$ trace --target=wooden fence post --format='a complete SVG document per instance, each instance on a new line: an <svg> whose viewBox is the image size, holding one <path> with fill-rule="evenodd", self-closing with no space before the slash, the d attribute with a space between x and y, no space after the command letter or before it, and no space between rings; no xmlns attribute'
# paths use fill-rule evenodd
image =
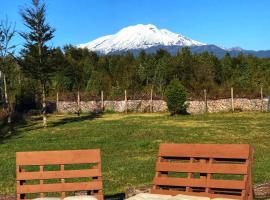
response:
<svg viewBox="0 0 270 200"><path fill-rule="evenodd" d="M153 90L151 87L150 100L150 112L153 112Z"/></svg>
<svg viewBox="0 0 270 200"><path fill-rule="evenodd" d="M208 111L207 98L207 91L208 90L204 89L204 97L205 109L205 113L209 112Z"/></svg>
<svg viewBox="0 0 270 200"><path fill-rule="evenodd" d="M101 92L101 110L104 111L104 102L103 89Z"/></svg>
<svg viewBox="0 0 270 200"><path fill-rule="evenodd" d="M267 112L270 112L270 96L268 96L268 103L267 108Z"/></svg>
<svg viewBox="0 0 270 200"><path fill-rule="evenodd" d="M127 100L127 91L125 89L125 113L127 114L128 109Z"/></svg>
<svg viewBox="0 0 270 200"><path fill-rule="evenodd" d="M234 91L232 86L231 88L231 107L233 113L234 111Z"/></svg>
<svg viewBox="0 0 270 200"><path fill-rule="evenodd" d="M261 112L263 112L263 89L262 85L260 89L261 103Z"/></svg>
<svg viewBox="0 0 270 200"><path fill-rule="evenodd" d="M59 94L57 90L56 97L56 112L58 112L59 104Z"/></svg>
<svg viewBox="0 0 270 200"><path fill-rule="evenodd" d="M78 113L78 117L80 114L81 109L80 106L80 93L78 90L77 95L77 99Z"/></svg>

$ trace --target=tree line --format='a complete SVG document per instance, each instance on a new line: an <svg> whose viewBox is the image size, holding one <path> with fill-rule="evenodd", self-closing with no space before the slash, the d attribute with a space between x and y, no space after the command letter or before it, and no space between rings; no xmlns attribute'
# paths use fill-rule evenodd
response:
<svg viewBox="0 0 270 200"><path fill-rule="evenodd" d="M120 55L99 55L86 49L77 48L71 45L66 45L62 47L51 47L47 44L54 36L55 29L46 22L46 4L37 0L33 0L29 7L19 10L27 30L23 32L17 32L12 24L7 20L3 20L0 24L0 69L1 73L0 90L1 94L0 100L9 113L18 112L23 112L34 106L40 106L43 112L44 126L46 126L46 96L53 96L57 92L72 92L83 91L99 96L102 90L107 97L113 98L123 94L126 89L129 94L149 92L152 88L157 96L162 96L171 80L178 79L186 89L189 97L197 98L205 88L210 96L222 96L231 86L247 95L256 95L260 87L264 86L264 91L270 91L270 59L259 58L251 55L240 54L236 57L231 57L228 52L221 60L211 53L192 54L189 48L183 48L174 56L161 49L153 54L147 54L142 50L137 57L130 52ZM15 34L19 34L24 40L24 45L19 54L14 53L17 47L10 44Z"/></svg>
<svg viewBox="0 0 270 200"><path fill-rule="evenodd" d="M223 58L219 59L213 54L206 52L199 54L193 55L189 48L183 48L176 56L172 56L167 52L163 50L159 50L154 54L147 54L142 50L137 57L130 53L123 55L99 55L86 49L81 49L71 46L65 46L62 51L60 48L54 49L54 54L53 58L57 64L57 68L51 80L51 87L59 91L85 91L99 96L101 91L110 96L122 95L124 90L132 94L139 91L146 92L153 89L157 95L162 96L167 86L172 79L178 79L185 87L191 97L197 97L205 88L211 96L220 95L219 91L228 90L233 87L246 93L246 95L256 95L262 85L268 91L270 78L270 60L259 58L249 55L248 56L241 54L236 57L232 57L227 53Z"/></svg>

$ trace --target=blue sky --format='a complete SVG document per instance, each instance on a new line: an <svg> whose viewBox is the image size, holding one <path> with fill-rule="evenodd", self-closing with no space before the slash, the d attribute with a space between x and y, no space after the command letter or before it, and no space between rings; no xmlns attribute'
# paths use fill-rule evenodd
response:
<svg viewBox="0 0 270 200"><path fill-rule="evenodd" d="M160 28L165 28L171 31L181 34L198 41L228 47L232 47L239 46L245 49L252 49L257 50L270 49L270 0L46 0L47 6L48 21L52 26L56 28L55 36L50 45L59 46L66 44L72 44L74 45L87 42L101 36L114 33L126 26L138 24L153 24ZM16 29L20 31L26 30L19 14L19 9L29 4L30 0L0 0L0 19L4 19L7 14L9 20L16 23ZM23 41L18 35L13 42L22 45Z"/></svg>

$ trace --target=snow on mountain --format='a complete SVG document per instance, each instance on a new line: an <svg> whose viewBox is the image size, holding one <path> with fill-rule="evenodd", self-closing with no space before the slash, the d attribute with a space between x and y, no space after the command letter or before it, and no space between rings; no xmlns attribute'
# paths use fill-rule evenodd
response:
<svg viewBox="0 0 270 200"><path fill-rule="evenodd" d="M193 40L179 34L177 34L165 29L159 29L155 26L151 24L146 25L138 24L139 25L129 26L120 30L120 31L113 35L109 35L98 38L90 42L83 44L78 45L79 48L87 48L92 51L96 51L105 54L116 51L123 51L135 49L147 49L151 47L158 46L201 46L206 44Z"/></svg>

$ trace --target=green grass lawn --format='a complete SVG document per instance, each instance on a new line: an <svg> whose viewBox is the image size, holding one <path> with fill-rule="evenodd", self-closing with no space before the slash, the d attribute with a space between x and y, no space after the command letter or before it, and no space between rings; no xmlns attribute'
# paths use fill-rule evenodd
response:
<svg viewBox="0 0 270 200"><path fill-rule="evenodd" d="M190 116L177 116L173 117L166 114L106 114L99 116L90 116L84 115L80 118L74 115L54 115L49 117L49 127L45 129L41 127L41 120L36 118L29 120L24 124L18 125L16 135L4 139L0 139L0 194L14 194L15 190L15 152L20 151L49 150L101 148L102 154L102 165L105 194L111 194L124 191L127 187L134 186L140 186L150 184L154 175L155 163L159 144L163 142L186 143L247 143L252 145L255 149L255 158L253 166L253 179L255 183L261 183L270 181L270 113L222 113L218 114L213 114Z"/></svg>

